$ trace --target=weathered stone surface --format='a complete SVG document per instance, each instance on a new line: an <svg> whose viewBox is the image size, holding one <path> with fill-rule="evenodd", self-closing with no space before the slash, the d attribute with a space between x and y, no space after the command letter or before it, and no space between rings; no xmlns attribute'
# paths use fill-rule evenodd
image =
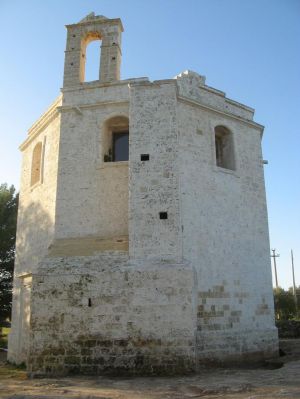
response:
<svg viewBox="0 0 300 399"><path fill-rule="evenodd" d="M194 371L201 365L262 360L273 355L278 351L277 332L274 322L267 216L261 148L262 126L253 121L254 110L227 98L225 94L206 85L204 77L187 70L173 79L151 82L146 78L119 80L120 49L122 25L119 19L109 19L90 15L78 24L69 25L62 94L43 116L36 122L22 146L23 159L17 244L12 330L9 340L9 359L17 363L26 361L31 374L94 373L169 374ZM102 39L100 78L92 83L83 81L85 47L90 40ZM129 129L129 160L116 162L112 160L113 135ZM37 144L42 148L39 165L33 170L32 155ZM40 180L31 185L33 171Z"/></svg>
<svg viewBox="0 0 300 399"><path fill-rule="evenodd" d="M113 398L132 399L160 399L164 398L177 399L205 398L203 399L221 398L231 399L236 398L240 399L259 398L269 399L280 398L299 399L300 395L299 379L300 375L300 339L280 341L280 347L288 354L275 361L248 367L228 368L201 368L197 374L185 376L144 378L140 377L131 378L100 376L88 377L84 375L45 378L39 379L26 378L24 371L14 369L10 366L1 365L1 351L0 355L0 399L16 398L31 399L35 397L42 399L56 399L60 398L85 399ZM88 369L94 370L92 364Z"/></svg>
<svg viewBox="0 0 300 399"><path fill-rule="evenodd" d="M117 257L109 254L87 257L50 258L43 263L38 273L33 276L31 310L31 344L29 350L29 370L33 375L51 373L86 372L91 370L88 366L93 365L93 373L160 374L165 373L171 374L195 370L195 348L194 333L195 315L192 302L194 279L194 271L188 266L181 264L167 264L162 269L160 264L145 263L138 266L130 263L127 254L121 254ZM43 281L39 282L39 274L43 275Z"/></svg>

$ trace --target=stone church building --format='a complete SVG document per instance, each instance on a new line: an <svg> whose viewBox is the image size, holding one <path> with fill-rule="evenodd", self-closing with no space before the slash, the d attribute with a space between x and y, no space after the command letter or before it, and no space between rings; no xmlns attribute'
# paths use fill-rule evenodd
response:
<svg viewBox="0 0 300 399"><path fill-rule="evenodd" d="M263 127L253 121L254 109L227 98L223 92L207 86L204 77L188 70L171 79L151 81L147 78L120 80L122 20L91 14L78 23L68 25L63 87L60 95L32 127L20 148L23 155L13 300L12 329L9 339L9 360L18 363L25 362L31 375L43 374L127 372L133 374L149 374L190 372L202 365L263 360L277 353L278 343L274 317L267 216L261 144ZM100 80L85 82L86 47L93 40L101 40Z"/></svg>

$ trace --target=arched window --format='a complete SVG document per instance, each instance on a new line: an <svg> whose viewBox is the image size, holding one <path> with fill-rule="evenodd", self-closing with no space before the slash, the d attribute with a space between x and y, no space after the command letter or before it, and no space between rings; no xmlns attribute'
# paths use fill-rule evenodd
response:
<svg viewBox="0 0 300 399"><path fill-rule="evenodd" d="M102 140L103 158L104 162L111 162L128 161L129 157L129 121L127 117L121 116L117 116L112 118L105 122Z"/></svg>
<svg viewBox="0 0 300 399"><path fill-rule="evenodd" d="M31 186L32 186L40 181L41 177L41 173L42 155L42 142L38 142L35 146L33 150L32 156L31 173Z"/></svg>
<svg viewBox="0 0 300 399"><path fill-rule="evenodd" d="M83 82L88 81L99 80L100 76L100 69L101 47L101 35L97 32L91 32L81 41L81 54L80 77L80 81Z"/></svg>
<svg viewBox="0 0 300 399"><path fill-rule="evenodd" d="M216 162L217 166L228 169L233 170L235 169L234 149L232 133L231 134L230 130L223 126L216 126L215 129L215 144Z"/></svg>

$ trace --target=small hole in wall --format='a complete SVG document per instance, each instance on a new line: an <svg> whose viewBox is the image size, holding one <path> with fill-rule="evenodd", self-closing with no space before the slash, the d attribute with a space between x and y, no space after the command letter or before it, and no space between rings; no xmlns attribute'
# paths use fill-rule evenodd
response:
<svg viewBox="0 0 300 399"><path fill-rule="evenodd" d="M166 212L160 212L159 215L160 219L163 220L168 219L168 213Z"/></svg>
<svg viewBox="0 0 300 399"><path fill-rule="evenodd" d="M148 155L150 154L141 154L141 161L149 161L150 156Z"/></svg>
<svg viewBox="0 0 300 399"><path fill-rule="evenodd" d="M73 66L73 63L69 64L72 66Z"/></svg>
<svg viewBox="0 0 300 399"><path fill-rule="evenodd" d="M112 60L115 60L116 58L117 57L112 57Z"/></svg>
<svg viewBox="0 0 300 399"><path fill-rule="evenodd" d="M88 307L91 307L92 305L92 303L91 298L88 298Z"/></svg>
<svg viewBox="0 0 300 399"><path fill-rule="evenodd" d="M76 37L76 35L74 34L71 36Z"/></svg>

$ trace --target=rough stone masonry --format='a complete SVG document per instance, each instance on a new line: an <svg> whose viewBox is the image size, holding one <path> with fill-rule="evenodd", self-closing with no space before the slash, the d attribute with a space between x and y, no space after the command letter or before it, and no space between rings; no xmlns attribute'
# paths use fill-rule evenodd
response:
<svg viewBox="0 0 300 399"><path fill-rule="evenodd" d="M262 126L253 121L254 110L227 98L225 93L205 85L205 77L187 70L174 78L151 82L146 78L120 80L122 23L120 19L109 19L92 13L78 23L66 26L68 32L65 56L64 83L59 97L31 128L21 148L23 155L13 300L12 329L9 339L9 360L18 363L26 362L30 375L77 373L97 374L112 373L147 374L166 374L196 371L199 366L261 360L278 353L278 340L274 320L267 215L261 148ZM101 43L100 80L85 82L86 48L94 39Z"/></svg>

